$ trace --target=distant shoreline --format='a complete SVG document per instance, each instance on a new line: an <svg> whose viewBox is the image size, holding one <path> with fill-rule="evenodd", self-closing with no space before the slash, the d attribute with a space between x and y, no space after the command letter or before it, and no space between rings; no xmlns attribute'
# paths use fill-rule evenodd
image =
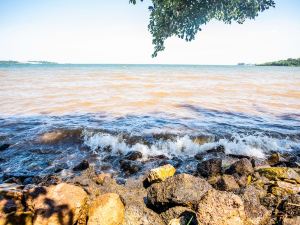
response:
<svg viewBox="0 0 300 225"><path fill-rule="evenodd" d="M256 66L281 66L296 67L300 67L300 58L296 59L288 58L290 59L276 61L272 62L269 62L261 64L256 64Z"/></svg>

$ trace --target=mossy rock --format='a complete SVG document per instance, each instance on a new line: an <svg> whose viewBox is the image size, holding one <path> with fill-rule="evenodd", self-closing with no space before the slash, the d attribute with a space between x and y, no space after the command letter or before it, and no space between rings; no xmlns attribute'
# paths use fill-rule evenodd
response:
<svg viewBox="0 0 300 225"><path fill-rule="evenodd" d="M300 183L300 176L296 171L291 168L283 167L271 167L269 168L261 168L257 170L260 174L261 175L266 177L271 180L286 179L294 180L298 183Z"/></svg>

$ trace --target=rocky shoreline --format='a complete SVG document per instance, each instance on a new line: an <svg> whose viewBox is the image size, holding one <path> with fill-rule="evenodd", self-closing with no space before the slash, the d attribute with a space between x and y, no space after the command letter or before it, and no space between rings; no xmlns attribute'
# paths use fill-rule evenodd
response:
<svg viewBox="0 0 300 225"><path fill-rule="evenodd" d="M172 165L165 161L161 166L152 169L142 176L129 178L122 182L115 178L113 174L95 172L94 168L86 160L75 167L76 175L66 180L55 175L50 175L43 177L27 177L7 176L0 186L0 225L16 224L25 225L42 225L46 224L59 225L93 225L97 224L104 225L148 225L205 225L266 225L277 224L290 225L300 224L300 166L298 162L298 156L274 153L264 160L236 155L229 156L231 160L225 159L223 148L219 147L194 156L198 162L196 170L189 174L176 171L176 162ZM120 163L122 169L133 175L136 171L135 163L142 155L137 152L130 152Z"/></svg>

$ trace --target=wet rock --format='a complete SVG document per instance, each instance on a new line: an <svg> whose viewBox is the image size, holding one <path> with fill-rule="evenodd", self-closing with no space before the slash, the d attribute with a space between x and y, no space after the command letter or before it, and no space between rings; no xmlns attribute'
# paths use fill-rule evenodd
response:
<svg viewBox="0 0 300 225"><path fill-rule="evenodd" d="M39 183L39 185L44 186L48 186L55 185L61 182L61 178L57 177L59 176L51 175L52 174L48 175L44 176L46 177L41 178L35 177L36 180L37 178L37 182L34 183Z"/></svg>
<svg viewBox="0 0 300 225"><path fill-rule="evenodd" d="M300 223L300 216L296 216L298 217L288 218L284 218L282 222L282 225L299 225Z"/></svg>
<svg viewBox="0 0 300 225"><path fill-rule="evenodd" d="M205 155L205 153L198 153L193 157L197 160L202 161L204 159Z"/></svg>
<svg viewBox="0 0 300 225"><path fill-rule="evenodd" d="M286 179L294 180L298 183L300 183L300 176L296 171L291 168L283 167L272 167L268 168L261 168L257 170L261 176L264 176L271 180Z"/></svg>
<svg viewBox="0 0 300 225"><path fill-rule="evenodd" d="M3 151L9 148L10 146L10 144L3 144L1 145L0 146L0 151Z"/></svg>
<svg viewBox="0 0 300 225"><path fill-rule="evenodd" d="M199 202L197 209L197 215L199 224L220 225L220 224L225 225L244 225L246 218L244 209L244 205L242 199L238 196L234 194L229 192L225 192L214 190L209 190L203 197Z"/></svg>
<svg viewBox="0 0 300 225"><path fill-rule="evenodd" d="M300 195L296 194L298 195L293 195L289 196L285 202L283 204L283 210L289 217L300 216Z"/></svg>
<svg viewBox="0 0 300 225"><path fill-rule="evenodd" d="M4 179L3 183L11 183L22 184L21 180L17 178L13 177L10 178L5 180Z"/></svg>
<svg viewBox="0 0 300 225"><path fill-rule="evenodd" d="M241 159L237 161L233 164L231 165L229 169L227 169L226 173L231 174L238 173L236 174L242 175L240 176L246 175L246 176L251 174L254 173L254 168L253 170L252 164L248 159L244 158Z"/></svg>
<svg viewBox="0 0 300 225"><path fill-rule="evenodd" d="M106 173L102 173L97 175L92 179L96 182L96 183L101 185L105 183L105 181L107 181L112 178L112 174Z"/></svg>
<svg viewBox="0 0 300 225"><path fill-rule="evenodd" d="M82 224L81 222L85 217L86 204L87 200L87 195L85 191L80 187L65 183L62 183L57 185L48 187L38 187L33 189L29 191L29 194L26 202L28 206L35 214L33 225L37 225L50 224L54 225L69 224L75 224L78 220L78 224Z"/></svg>
<svg viewBox="0 0 300 225"><path fill-rule="evenodd" d="M120 167L125 173L130 174L134 174L141 170L141 164L138 162L133 161L129 160L120 160Z"/></svg>
<svg viewBox="0 0 300 225"><path fill-rule="evenodd" d="M216 187L218 190L227 191L234 191L238 189L239 189L239 185L238 184L235 180L235 178L231 175L223 175L219 181L217 182Z"/></svg>
<svg viewBox="0 0 300 225"><path fill-rule="evenodd" d="M124 159L130 160L134 160L132 161L139 159L143 157L142 153L138 151L132 151L128 152L125 156Z"/></svg>
<svg viewBox="0 0 300 225"><path fill-rule="evenodd" d="M147 199L150 204L158 210L169 208L175 206L186 206L191 207L194 205L196 205L206 192L212 188L210 184L206 180L186 174L180 174L168 178L164 181L160 183L156 183L150 186L147 190Z"/></svg>
<svg viewBox="0 0 300 225"><path fill-rule="evenodd" d="M188 208L180 206L176 206L171 208L166 211L161 213L160 215L163 220L166 224L170 224L172 220L174 220L175 219L178 224L181 225L185 225L189 223L190 225L194 225L198 224L197 221L196 213L192 210Z"/></svg>
<svg viewBox="0 0 300 225"><path fill-rule="evenodd" d="M108 193L100 196L91 203L88 214L88 220L87 225L122 225L124 222L125 209L123 204L118 194L112 193Z"/></svg>
<svg viewBox="0 0 300 225"><path fill-rule="evenodd" d="M164 181L165 180L169 177L173 176L175 174L176 170L172 165L168 164L154 169L151 169L144 182L144 186L146 186L146 187L153 183L158 182Z"/></svg>
<svg viewBox="0 0 300 225"><path fill-rule="evenodd" d="M206 136L196 136L198 137L194 137L193 140L194 143L199 145L203 145L204 144L212 141L213 140L212 137Z"/></svg>
<svg viewBox="0 0 300 225"><path fill-rule="evenodd" d="M281 162L285 161L279 153L273 153L268 159L268 161L269 165L273 166Z"/></svg>
<svg viewBox="0 0 300 225"><path fill-rule="evenodd" d="M243 190L243 195L242 193L241 197L244 203L244 207L247 219L250 224L255 225L267 224L271 217L271 211L267 210L264 206L261 205L260 200L261 195L259 190L252 186L249 186Z"/></svg>
<svg viewBox="0 0 300 225"><path fill-rule="evenodd" d="M73 168L73 171L81 171L85 170L89 168L89 162L87 160L83 160L83 161Z"/></svg>
<svg viewBox="0 0 300 225"><path fill-rule="evenodd" d="M217 176L215 175L221 174L222 170L222 160L220 159L210 159L205 161L204 161L198 164L197 167L197 171L201 176L206 177Z"/></svg>

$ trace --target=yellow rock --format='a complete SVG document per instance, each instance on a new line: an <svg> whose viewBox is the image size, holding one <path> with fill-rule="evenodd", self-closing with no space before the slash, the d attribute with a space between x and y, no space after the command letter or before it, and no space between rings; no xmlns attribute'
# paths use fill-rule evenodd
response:
<svg viewBox="0 0 300 225"><path fill-rule="evenodd" d="M170 220L171 221L167 224L170 225L181 225L180 220L181 219L174 219Z"/></svg>
<svg viewBox="0 0 300 225"><path fill-rule="evenodd" d="M147 177L147 181L150 183L163 181L167 179L169 177L173 176L175 174L176 170L172 165L168 164L163 166L150 170L150 172Z"/></svg>
<svg viewBox="0 0 300 225"><path fill-rule="evenodd" d="M90 208L88 213L88 217L89 217L87 225L122 225L124 222L125 213L125 209L123 204L118 194L112 193L108 193L100 196L91 203Z"/></svg>
<svg viewBox="0 0 300 225"><path fill-rule="evenodd" d="M267 178L272 180L285 179L295 180L298 183L300 183L300 175L294 170L290 168L284 167L272 167L268 168L261 168L257 170L260 174L261 175L267 177Z"/></svg>

